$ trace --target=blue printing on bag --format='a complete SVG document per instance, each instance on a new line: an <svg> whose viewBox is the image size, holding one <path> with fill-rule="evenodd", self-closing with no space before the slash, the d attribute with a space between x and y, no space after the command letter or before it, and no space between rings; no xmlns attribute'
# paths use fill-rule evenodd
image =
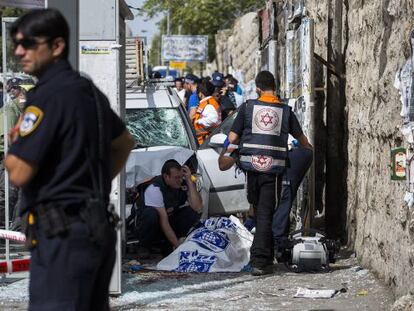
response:
<svg viewBox="0 0 414 311"><path fill-rule="evenodd" d="M199 254L197 250L193 252L184 251L180 252L179 265L174 271L179 272L209 272L212 266L216 262L217 258L215 255L210 256L210 255Z"/></svg>

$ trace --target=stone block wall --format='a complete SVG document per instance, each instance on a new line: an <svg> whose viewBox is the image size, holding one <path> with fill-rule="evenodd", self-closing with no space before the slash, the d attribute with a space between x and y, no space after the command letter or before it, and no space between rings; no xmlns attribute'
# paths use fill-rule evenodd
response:
<svg viewBox="0 0 414 311"><path fill-rule="evenodd" d="M391 181L390 160L390 150L395 147L407 145L399 131L401 123L399 94L393 85L396 72L405 62L409 55L408 34L414 26L414 0L379 0L375 1L345 0L343 4L343 42L344 72L346 76L345 92L346 100L345 113L346 117L345 128L347 139L345 148L348 160L347 167L347 210L347 230L349 243L353 246L362 265L371 268L383 280L394 289L397 297L414 292L414 214L414 209L409 209L403 199L405 192L405 182ZM310 14L315 20L315 51L323 57L327 57L329 19L328 8L331 0L319 1L314 0L306 2Z"/></svg>
<svg viewBox="0 0 414 311"><path fill-rule="evenodd" d="M405 182L390 181L390 149L401 145L406 146L399 131L401 123L400 113L401 105L398 92L393 85L396 72L405 62L408 55L408 33L414 26L414 4L412 0L384 0L380 1L349 1L349 10L347 14L347 21L349 29L349 40L345 56L347 83L346 89L348 126L348 155L349 159L348 170L348 231L358 256L363 264L373 268L381 278L394 288L398 296L414 291L414 268L414 238L410 223L414 222L414 210L408 208L403 199L405 191Z"/></svg>
<svg viewBox="0 0 414 311"><path fill-rule="evenodd" d="M347 161L345 170L346 186L343 190L346 194L346 226L349 244L353 247L362 265L371 269L381 279L393 289L397 297L414 293L414 208L410 209L404 201L405 182L391 181L390 152L394 147L407 145L399 131L401 125L399 93L393 85L396 72L406 61L410 54L410 50L408 38L410 30L414 28L414 0L344 0L336 2L342 4L342 50L343 64L345 104L345 128L344 155ZM229 66L244 73L244 82L254 79L256 52L259 48L259 21L256 13L249 13L238 20L232 29L219 32L216 37L217 43L217 61L213 67L222 72L229 72ZM310 15L315 21L315 52L327 61L328 48L332 39L329 7L335 0L306 0L306 6ZM317 83L320 88L326 87L327 69L319 64L315 68L324 68L319 74ZM330 104L325 102L324 106L319 108L320 118L326 122L326 106Z"/></svg>
<svg viewBox="0 0 414 311"><path fill-rule="evenodd" d="M241 72L243 77L244 82L254 79L255 73L255 67L256 51L258 51L260 46L259 41L259 19L256 12L251 12L237 19L233 27L234 28L219 31L216 36L216 62L215 66L207 66L207 68L215 68L219 71L225 73L233 73L232 70L237 70Z"/></svg>

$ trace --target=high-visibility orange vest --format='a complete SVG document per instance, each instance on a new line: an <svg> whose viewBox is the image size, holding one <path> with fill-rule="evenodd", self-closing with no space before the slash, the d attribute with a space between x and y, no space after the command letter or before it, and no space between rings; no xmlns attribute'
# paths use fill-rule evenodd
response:
<svg viewBox="0 0 414 311"><path fill-rule="evenodd" d="M209 96L200 101L193 119L193 125L196 132L196 136L199 143L200 145L204 140L211 132L214 128L218 127L221 122L221 112L219 104L214 97L210 96ZM217 123L213 125L208 128L206 128L202 125L197 123L197 120L201 119L202 114L204 110L207 105L212 105L216 110L218 114L218 119Z"/></svg>

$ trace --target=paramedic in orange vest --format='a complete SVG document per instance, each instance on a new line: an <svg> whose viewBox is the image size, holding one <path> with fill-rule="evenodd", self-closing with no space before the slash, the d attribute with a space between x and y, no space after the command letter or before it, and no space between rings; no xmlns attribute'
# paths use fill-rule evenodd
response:
<svg viewBox="0 0 414 311"><path fill-rule="evenodd" d="M214 91L214 86L208 81L206 80L199 84L197 89L200 101L193 119L193 125L196 132L196 136L199 144L201 145L206 137L217 127L221 124L221 113L219 104L215 98L211 96Z"/></svg>

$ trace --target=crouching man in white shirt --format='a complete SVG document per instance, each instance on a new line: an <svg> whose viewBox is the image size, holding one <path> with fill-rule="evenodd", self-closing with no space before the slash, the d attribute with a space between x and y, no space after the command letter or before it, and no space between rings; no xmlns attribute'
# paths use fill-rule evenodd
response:
<svg viewBox="0 0 414 311"><path fill-rule="evenodd" d="M143 197L138 199L137 204L141 214L138 217L136 232L140 246L150 249L153 247L160 247L164 255L168 255L171 251L179 246L190 230L199 220L203 206L201 197L196 188L195 184L191 179L191 171L186 165L182 166L175 160L172 159L165 162L162 168L161 175L156 177L150 182L146 186Z"/></svg>

